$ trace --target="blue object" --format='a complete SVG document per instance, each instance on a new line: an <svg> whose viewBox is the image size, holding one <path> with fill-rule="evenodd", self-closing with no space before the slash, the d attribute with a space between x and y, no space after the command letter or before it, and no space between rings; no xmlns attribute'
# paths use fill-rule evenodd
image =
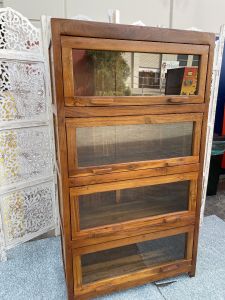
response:
<svg viewBox="0 0 225 300"><path fill-rule="evenodd" d="M220 155L224 154L225 150L225 141L213 141L212 148L211 156L212 155Z"/></svg>
<svg viewBox="0 0 225 300"><path fill-rule="evenodd" d="M224 114L225 96L225 52L224 50L223 55L221 69L219 84L218 94L217 101L216 113L215 117L215 121L214 132L219 135L221 135L222 131Z"/></svg>

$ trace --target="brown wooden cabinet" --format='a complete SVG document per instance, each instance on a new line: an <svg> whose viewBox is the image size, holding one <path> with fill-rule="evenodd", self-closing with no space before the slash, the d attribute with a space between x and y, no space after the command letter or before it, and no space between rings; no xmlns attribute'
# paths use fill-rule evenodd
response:
<svg viewBox="0 0 225 300"><path fill-rule="evenodd" d="M64 265L69 299L86 299L105 293L184 273L195 276L199 223L202 175L214 42L214 34L205 33L80 21L56 19L52 19L52 40L50 51L54 89L54 114L59 184L60 188L60 214Z"/></svg>

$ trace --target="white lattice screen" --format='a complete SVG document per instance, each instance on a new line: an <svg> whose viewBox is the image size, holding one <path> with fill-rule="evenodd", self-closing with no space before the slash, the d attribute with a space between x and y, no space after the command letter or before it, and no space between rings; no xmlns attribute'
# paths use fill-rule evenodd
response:
<svg viewBox="0 0 225 300"><path fill-rule="evenodd" d="M202 191L201 215L201 222L203 221L205 206L207 190L209 171L211 154L213 139L215 119L217 100L221 68L223 56L225 37L225 25L222 25L220 29L219 39L216 42L214 54L213 72L212 76L211 87L211 93L210 98L209 111L207 129L207 135L206 144L205 157L203 174Z"/></svg>
<svg viewBox="0 0 225 300"><path fill-rule="evenodd" d="M56 228L58 214L56 202L56 184L54 170L54 143L52 131L51 96L49 81L49 73L47 60L40 31L31 24L28 19L10 8L0 9L0 260L6 259L5 249L9 248Z"/></svg>

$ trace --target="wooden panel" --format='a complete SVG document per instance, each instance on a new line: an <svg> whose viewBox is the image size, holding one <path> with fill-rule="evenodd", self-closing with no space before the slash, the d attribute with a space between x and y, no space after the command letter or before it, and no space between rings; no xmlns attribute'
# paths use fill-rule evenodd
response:
<svg viewBox="0 0 225 300"><path fill-rule="evenodd" d="M74 255L73 258L73 268L75 281L74 279L74 285L75 289L80 288L78 287L82 286L82 272L81 261L81 257L79 256Z"/></svg>
<svg viewBox="0 0 225 300"><path fill-rule="evenodd" d="M201 56L200 65L200 76L198 78L198 94L202 96L203 98L205 95L205 86L207 71L208 55L207 53L207 55L203 55Z"/></svg>
<svg viewBox="0 0 225 300"><path fill-rule="evenodd" d="M82 21L65 19L60 19L52 18L51 23L53 27L58 27L61 35L75 36L86 37L105 38L110 39L133 40L142 41L159 42L178 43L206 45L214 44L215 40L215 34L206 32L189 31L185 30L169 29L159 28L155 27L126 25L97 22Z"/></svg>
<svg viewBox="0 0 225 300"><path fill-rule="evenodd" d="M60 32L60 24L55 23L51 28L52 30L52 46L51 50L53 54L53 67L54 69L52 75L55 80L53 84L56 103L57 123L57 135L59 143L58 152L58 157L60 164L59 168L61 181L59 182L60 196L61 209L60 214L62 219L63 231L63 240L65 275L66 279L68 299L71 300L75 297L74 296L73 264L70 245L71 238L70 209L69 197L68 178L67 146L66 141L66 132L65 123L63 85L62 72L61 55Z"/></svg>
<svg viewBox="0 0 225 300"><path fill-rule="evenodd" d="M88 186L84 186L76 187L70 189L70 196L79 195L89 194L97 192L114 190L115 189L123 189L128 188L139 187L149 185L153 185L172 182L177 182L187 180L195 180L199 177L197 172L189 172L191 173L177 174L169 175L165 176L161 176L146 178L130 180L122 181L118 182L114 182L99 184L92 185Z"/></svg>
<svg viewBox="0 0 225 300"><path fill-rule="evenodd" d="M199 152L201 140L201 135L202 123L202 119L195 122L194 126L193 139L192 152L194 156L197 155L199 155Z"/></svg>
<svg viewBox="0 0 225 300"><path fill-rule="evenodd" d="M74 87L73 68L72 53L71 49L67 48L62 48L62 59L63 71L64 89L64 96L67 97L68 97L74 93Z"/></svg>
<svg viewBox="0 0 225 300"><path fill-rule="evenodd" d="M115 173L115 176L118 176L118 180L120 180L126 175L121 173L124 172L129 172L135 170L143 170L159 168L176 166L190 164L194 164L199 162L199 157L197 156L190 156L186 157L182 157L166 159L156 160L152 161L124 163L118 164L97 166L93 167L76 169L72 169L72 160L71 163L71 169L70 171L71 181L74 176L74 178L82 176L88 176L92 175L94 176L98 175L111 174ZM112 177L113 178L114 174Z"/></svg>
<svg viewBox="0 0 225 300"><path fill-rule="evenodd" d="M128 117L127 116L121 117L115 117L111 118L109 117L87 118L71 118L73 119L68 118L66 119L66 123L67 127L73 126L80 127L102 126L121 125L130 124L128 125L135 124L160 124L172 122L173 123L177 122L200 121L202 120L202 115L203 114L199 113L190 114L181 114L159 115L151 115Z"/></svg>
<svg viewBox="0 0 225 300"><path fill-rule="evenodd" d="M75 106L81 111L86 111L80 108L97 107L110 107L109 110L111 110L113 106L138 106L138 110L142 105L154 105L161 104L173 105L178 104L176 105L189 104L187 103L193 104L197 104L205 102L204 101L201 95L180 96L170 95L172 96L166 95L168 96L114 96L116 97L110 96L83 96L65 97L65 102L67 106L68 111L73 111L68 109L73 106ZM129 108L126 107L127 110L132 109L131 107ZM68 77L67 80L69 83ZM71 83L68 84L71 86Z"/></svg>
<svg viewBox="0 0 225 300"><path fill-rule="evenodd" d="M97 245L101 245L99 249L106 249L109 245L109 248L115 244L120 243L123 241L127 241L133 237L138 236L143 237L147 234L158 233L163 232L167 230L174 230L175 233L178 228L182 228L186 226L190 226L195 224L195 212L184 212L172 213L165 215L158 216L149 218L145 218L138 220L125 222L119 224L109 225L99 228L95 228L87 230L83 230L79 232L74 232L73 237L73 241L72 246L77 249L77 251L91 251L96 249ZM82 247L87 247L86 250ZM73 203L72 208L73 210Z"/></svg>
<svg viewBox="0 0 225 300"><path fill-rule="evenodd" d="M187 113L204 112L205 108L205 104L191 104L187 105L181 104L179 105L172 104L168 105L164 105L144 106L136 106L104 107L65 107L65 116L68 118L75 118L102 117L127 116L141 115L160 114L166 114Z"/></svg>
<svg viewBox="0 0 225 300"><path fill-rule="evenodd" d="M192 232L194 228L193 222L189 222L189 224L184 226L172 227L173 226L163 229L165 230L158 230L141 232L141 234L128 236L129 235L125 235L127 236L121 239L109 240L104 241L104 242L80 247L76 247L76 242L74 241L72 242L72 246L77 256L85 254L113 248L120 247L124 245L129 245L135 243L144 242L142 241L152 240L169 236L183 233L188 232ZM190 215L190 221L191 219L191 213Z"/></svg>
<svg viewBox="0 0 225 300"><path fill-rule="evenodd" d="M193 164L184 164L176 166L161 167L157 167L153 164L156 168L149 169L145 169L123 172L122 168L119 174L117 172L98 174L99 173L89 176L78 176L70 177L69 179L69 183L70 187L85 185L96 184L106 182L111 182L138 178L142 178L156 176L160 176L173 174L180 173L194 172L199 170L199 165L200 164L197 163ZM197 162L197 158L196 156L196 160ZM183 163L185 163L184 160ZM130 168L131 170L131 165Z"/></svg>
<svg viewBox="0 0 225 300"><path fill-rule="evenodd" d="M132 41L109 39L103 39L97 38L99 39L91 38L79 37L61 36L61 42L62 48L90 49L99 50L107 50L126 51L130 51L160 53L186 54L198 54L202 55L204 54L208 54L209 47L207 46L197 45L177 44L157 42L150 42L152 43L141 41Z"/></svg>
<svg viewBox="0 0 225 300"><path fill-rule="evenodd" d="M194 232L195 231L192 231L188 232L187 236L186 251L186 259L190 259L191 260L193 256L192 250L193 250L194 233Z"/></svg>
<svg viewBox="0 0 225 300"><path fill-rule="evenodd" d="M207 108L205 112L203 117L203 121L201 133L200 155L200 168L198 182L197 192L196 213L196 224L194 233L193 246L193 260L192 269L190 273L189 274L190 276L194 276L196 271L197 253L198 246L199 226L200 221L201 201L202 188L203 170L204 166L205 148L207 130L208 112L208 105L210 100L210 96L211 80L214 50L215 43L211 43L209 53L209 58L207 70L207 76L205 92L205 101L207 104Z"/></svg>

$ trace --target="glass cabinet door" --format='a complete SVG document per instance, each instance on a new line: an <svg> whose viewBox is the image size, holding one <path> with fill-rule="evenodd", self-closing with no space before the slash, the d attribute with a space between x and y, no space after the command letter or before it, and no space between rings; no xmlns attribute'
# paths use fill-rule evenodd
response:
<svg viewBox="0 0 225 300"><path fill-rule="evenodd" d="M124 181L120 181L113 183L105 183L94 185L75 187L71 189L70 193L73 230L73 237L77 239L77 233L82 231L87 232L95 230L99 230L121 224L127 224L137 226L136 220L152 221L156 217L160 217L165 218L181 212L195 212L196 202L197 172L178 174L145 178Z"/></svg>
<svg viewBox="0 0 225 300"><path fill-rule="evenodd" d="M82 278L82 283L86 284L105 279L119 276L139 271L165 263L181 260L185 258L186 232L181 234L162 238L133 244L86 254L81 256Z"/></svg>
<svg viewBox="0 0 225 300"><path fill-rule="evenodd" d="M106 285L111 286L119 281L120 283L127 282L127 275L132 275L129 277L130 281L145 278L147 282L151 276L160 273L168 274L176 270L177 274L190 271L192 256L191 246L193 243L193 227L186 226L175 230L166 230L159 235L158 233L152 234L146 234L144 237L136 236L129 240L121 240L112 245L107 244L95 245L95 248L83 247L73 253L73 267L74 273L79 275L75 277L74 282L77 292L81 295L84 290L95 288L101 288Z"/></svg>
<svg viewBox="0 0 225 300"><path fill-rule="evenodd" d="M101 39L73 38L67 39L62 38L64 78L65 89L66 105L90 106L113 105L132 105L172 103L200 103L204 101L204 86L206 75L207 56L208 50L207 46L202 46L179 44L171 44L130 41L107 40Z"/></svg>
<svg viewBox="0 0 225 300"><path fill-rule="evenodd" d="M133 170L141 168L146 168L162 167L167 164L172 165L198 162L199 148L200 139L199 136L201 130L202 114L192 114L168 115L128 117L76 119L67 120L68 151L70 176L91 175Z"/></svg>
<svg viewBox="0 0 225 300"><path fill-rule="evenodd" d="M130 188L119 190L119 189L110 191L93 193L93 194L78 195L80 220L80 230L101 226L123 222L143 218L188 210L189 198L189 181L184 181L182 182L177 182L159 185Z"/></svg>

